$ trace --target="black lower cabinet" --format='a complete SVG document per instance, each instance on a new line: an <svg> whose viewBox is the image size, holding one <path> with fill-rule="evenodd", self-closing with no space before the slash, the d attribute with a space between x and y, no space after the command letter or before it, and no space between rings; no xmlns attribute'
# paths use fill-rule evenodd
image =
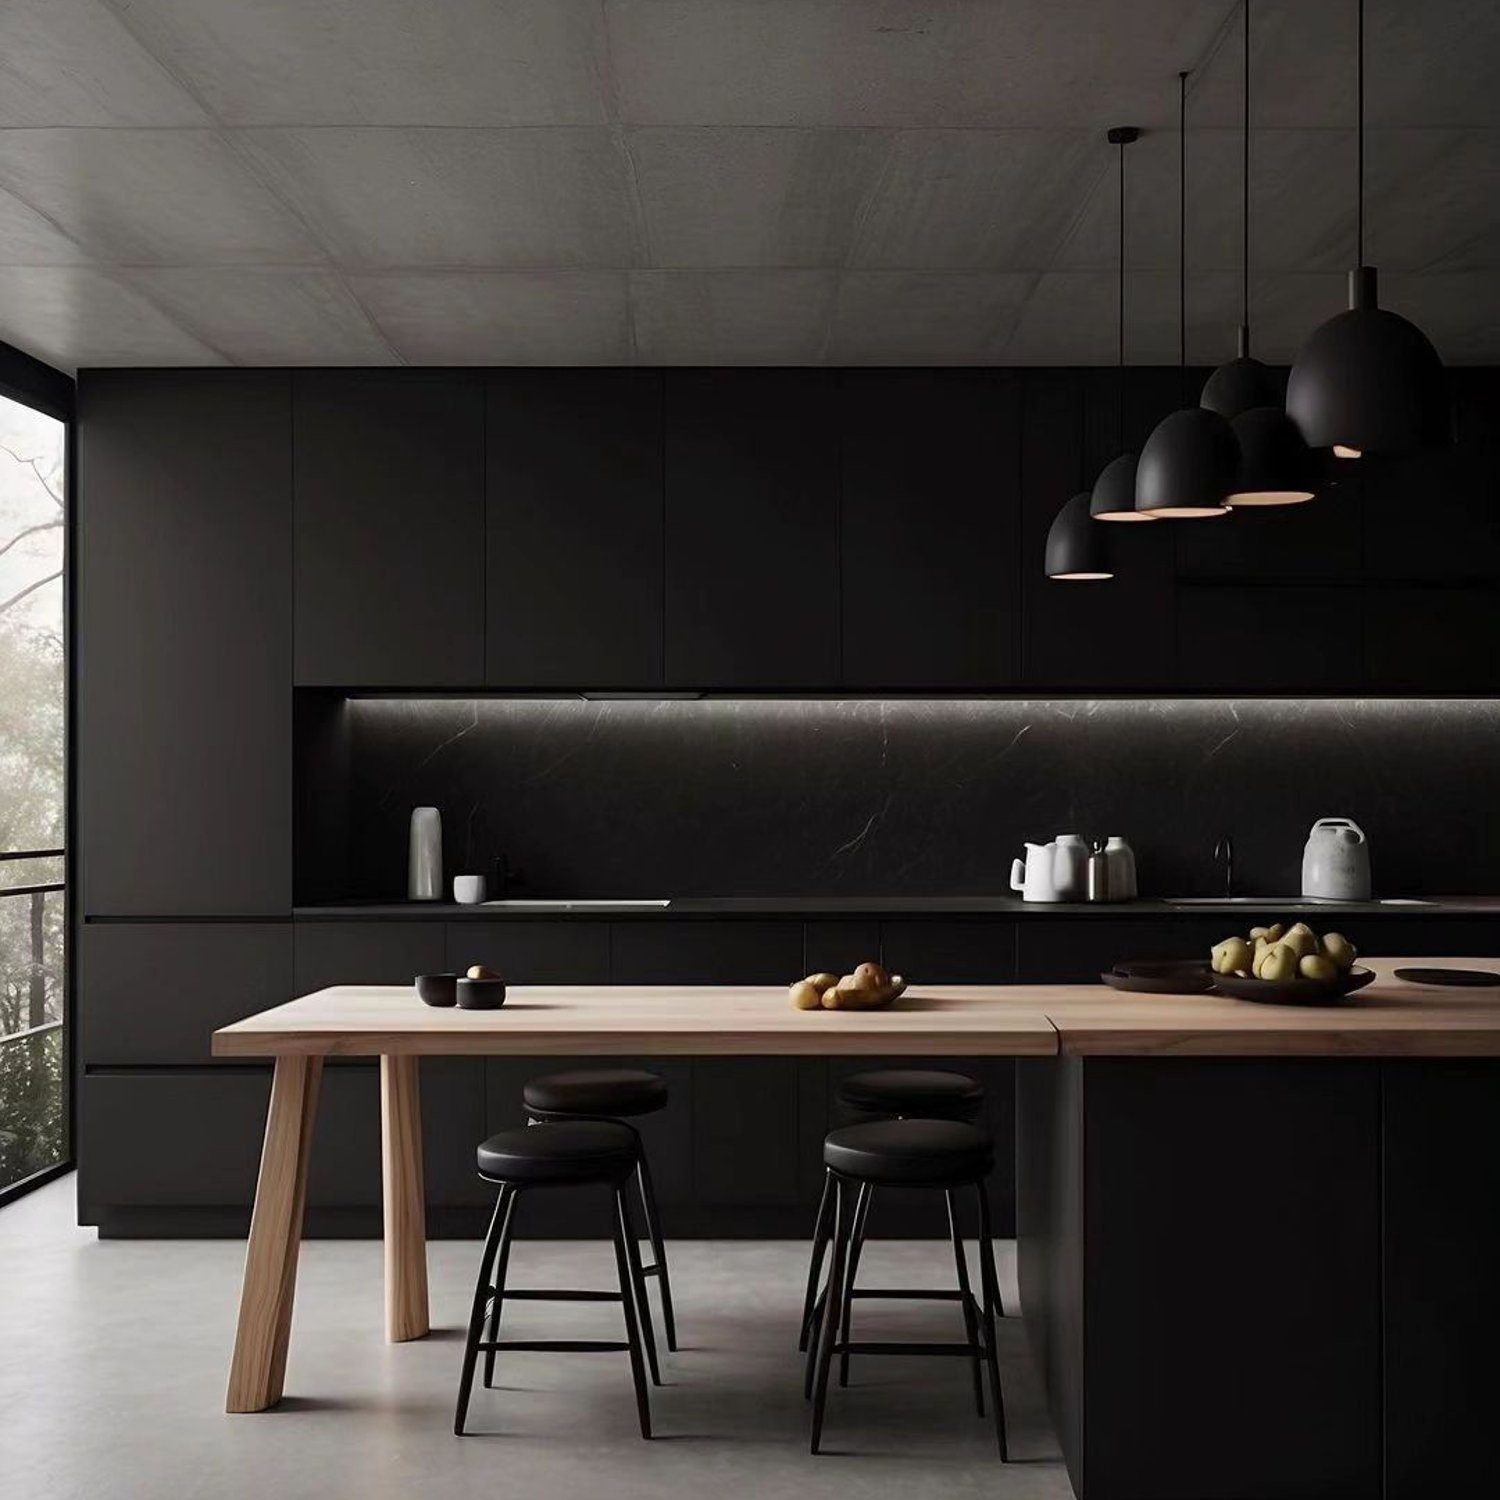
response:
<svg viewBox="0 0 1500 1500"><path fill-rule="evenodd" d="M299 922L295 928L294 992L300 995L337 984L410 984L418 974L441 972L446 970L445 927L441 922L320 922Z"/></svg>
<svg viewBox="0 0 1500 1500"><path fill-rule="evenodd" d="M1384 1066L1384 1110L1385 1472L1387 1500L1419 1500L1438 1495L1492 1495L1500 1492L1500 1448L1495 1441L1491 1379L1500 1333L1500 1157L1493 1148L1500 1137L1500 1065L1492 1061L1410 1061Z"/></svg>
<svg viewBox="0 0 1500 1500"><path fill-rule="evenodd" d="M1382 1064L1371 1060L1064 1058L1019 1063L1019 1234L1023 1307L1075 1491L1086 1500L1304 1500L1382 1496L1384 1390L1382 1252L1396 1226L1383 1214L1380 1163Z"/></svg>
<svg viewBox="0 0 1500 1500"><path fill-rule="evenodd" d="M270 1067L235 1065L164 1070L94 1069L79 1079L79 1222L98 1226L102 1235L239 1236L248 1230L269 1097ZM308 1199L307 1233L370 1235L380 1232L381 1179L378 1062L324 1068L320 1093ZM432 1232L478 1233L476 1207L488 1200L473 1175L474 1147L483 1136L484 1110L482 1065L470 1059L424 1059L421 1068L427 1194Z"/></svg>
<svg viewBox="0 0 1500 1500"><path fill-rule="evenodd" d="M445 969L461 973L479 963L515 984L608 984L610 976L610 934L608 924L588 922L504 921L489 922L469 920L445 925Z"/></svg>
<svg viewBox="0 0 1500 1500"><path fill-rule="evenodd" d="M84 1065L197 1065L210 1063L213 1030L292 998L292 925L284 922L198 923L92 923L80 926L77 959L79 1055Z"/></svg>
<svg viewBox="0 0 1500 1500"><path fill-rule="evenodd" d="M893 973L903 974L910 982L923 984L982 983L995 984L1011 982L1015 976L1016 924L977 918L973 920L889 921L882 924L882 964Z"/></svg>

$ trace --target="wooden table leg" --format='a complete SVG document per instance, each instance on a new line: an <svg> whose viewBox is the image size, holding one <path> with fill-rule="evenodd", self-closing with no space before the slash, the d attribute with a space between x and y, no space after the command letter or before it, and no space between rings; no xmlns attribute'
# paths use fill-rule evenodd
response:
<svg viewBox="0 0 1500 1500"><path fill-rule="evenodd" d="M424 1337L430 1328L425 1225L425 1195L418 1057L410 1055L381 1055L382 1156L387 1340L394 1343Z"/></svg>
<svg viewBox="0 0 1500 1500"><path fill-rule="evenodd" d="M225 1410L231 1413L257 1412L274 1405L282 1396L312 1140L323 1062L321 1056L286 1056L276 1059L257 1189L247 1250L236 1337Z"/></svg>

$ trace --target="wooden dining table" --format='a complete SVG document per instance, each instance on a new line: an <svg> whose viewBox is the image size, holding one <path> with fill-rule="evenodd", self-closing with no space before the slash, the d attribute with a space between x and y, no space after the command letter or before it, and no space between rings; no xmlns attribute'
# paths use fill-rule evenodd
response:
<svg viewBox="0 0 1500 1500"><path fill-rule="evenodd" d="M1473 959L1367 960L1379 979L1342 1006L1307 1008L1248 1004L1214 995L1122 995L1096 984L925 986L908 991L892 1009L873 1011L794 1011L781 987L693 986L512 986L502 1009L429 1009L408 986L327 987L215 1031L211 1048L217 1057L274 1058L273 1080L247 1253L226 1407L232 1413L271 1408L282 1396L312 1141L323 1062L328 1057L379 1057L387 1339L396 1342L422 1338L429 1330L422 1130L418 1072L420 1057L461 1055L950 1057L961 1055L1054 1060L1059 1067L1100 1058L1134 1060L1193 1059L1490 1059L1500 1057L1500 989L1438 990L1403 982L1391 972L1405 963L1463 968Z"/></svg>
<svg viewBox="0 0 1500 1500"><path fill-rule="evenodd" d="M327 1057L379 1057L386 1331L392 1343L421 1338L429 1331L422 1127L418 1066L422 1056L482 1055L665 1056L1055 1056L1058 1036L1039 1000L1040 986L933 986L903 995L898 1008L874 1012L793 1010L782 987L688 986L511 986L504 1007L488 1010L427 1008L409 987L353 985L328 987L216 1030L211 1049L219 1057L274 1058L274 1073L245 1266L226 1410L233 1413L265 1411L282 1397L311 1150L323 1064Z"/></svg>

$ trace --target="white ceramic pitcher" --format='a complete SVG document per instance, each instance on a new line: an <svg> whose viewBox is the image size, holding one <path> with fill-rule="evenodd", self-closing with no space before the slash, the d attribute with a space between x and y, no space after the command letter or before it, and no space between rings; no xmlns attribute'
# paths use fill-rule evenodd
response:
<svg viewBox="0 0 1500 1500"><path fill-rule="evenodd" d="M1055 902L1063 899L1057 884L1058 847L1055 841L1044 844L1026 843L1026 859L1013 859L1010 882L1011 889L1022 894L1026 902Z"/></svg>

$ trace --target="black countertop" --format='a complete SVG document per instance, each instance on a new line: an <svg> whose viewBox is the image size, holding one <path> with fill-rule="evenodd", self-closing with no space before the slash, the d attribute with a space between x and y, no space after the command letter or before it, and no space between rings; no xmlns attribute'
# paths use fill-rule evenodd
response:
<svg viewBox="0 0 1500 1500"><path fill-rule="evenodd" d="M667 907L620 904L577 906L556 905L524 906L463 905L434 901L353 901L295 907L296 920L537 920L576 919L644 921L743 918L773 919L974 917L1039 918L1161 917L1240 913L1259 917L1315 913L1372 916L1500 916L1500 896L1462 896L1362 902L1313 902L1298 898L1238 900L1150 898L1118 903L1029 903L1009 896L795 896L771 897L673 898Z"/></svg>

